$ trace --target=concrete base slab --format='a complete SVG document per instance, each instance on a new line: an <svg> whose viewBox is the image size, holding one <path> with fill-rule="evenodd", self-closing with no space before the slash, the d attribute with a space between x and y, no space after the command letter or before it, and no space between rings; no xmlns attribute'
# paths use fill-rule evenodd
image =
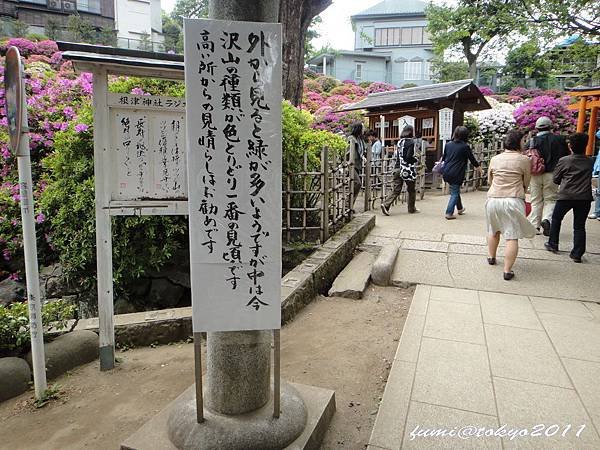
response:
<svg viewBox="0 0 600 450"><path fill-rule="evenodd" d="M335 411L335 392L330 390L301 384L289 383L299 393L307 408L307 423L303 433L285 450L317 450L319 447ZM182 402L188 397L194 398L196 386L192 385L177 398L144 425L140 429L121 444L121 450L178 450L169 439L167 426L169 417L174 406Z"/></svg>
<svg viewBox="0 0 600 450"><path fill-rule="evenodd" d="M362 298L363 293L366 288L371 275L371 271L375 257L370 252L361 252L355 256L334 281L328 295L331 296L354 299L358 299Z"/></svg>

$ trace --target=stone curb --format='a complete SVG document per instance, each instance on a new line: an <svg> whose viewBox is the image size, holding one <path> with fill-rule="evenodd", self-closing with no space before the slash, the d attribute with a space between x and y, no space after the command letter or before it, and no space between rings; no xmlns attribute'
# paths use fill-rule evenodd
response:
<svg viewBox="0 0 600 450"><path fill-rule="evenodd" d="M394 245L383 246L372 267L371 278L374 284L381 286L389 286L391 275L394 268L399 249L397 245L393 244Z"/></svg>
<svg viewBox="0 0 600 450"><path fill-rule="evenodd" d="M337 276L353 258L354 251L375 226L375 215L368 213L364 213L357 216L324 244L319 249L282 279L282 324L292 320L295 315L318 294L326 294ZM290 279L297 280L294 287L290 287Z"/></svg>
<svg viewBox="0 0 600 450"><path fill-rule="evenodd" d="M318 294L326 294L336 277L351 260L355 249L375 226L375 215L367 212L358 215L349 223L322 245L308 258L282 278L281 304L282 324L292 320L296 314ZM192 336L191 307L117 315L114 316L116 342L121 345L147 346L155 343L162 344L186 339ZM74 330L85 330L98 331L98 318L79 320Z"/></svg>

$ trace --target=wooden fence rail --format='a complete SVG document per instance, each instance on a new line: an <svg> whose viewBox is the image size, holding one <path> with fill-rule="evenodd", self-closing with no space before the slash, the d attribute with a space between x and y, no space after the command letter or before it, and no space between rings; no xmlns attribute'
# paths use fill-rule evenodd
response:
<svg viewBox="0 0 600 450"><path fill-rule="evenodd" d="M283 192L282 237L285 242L324 242L353 217L355 204L354 193L354 164L346 160L345 156L326 147L317 155L303 154L302 166L300 171L285 174L283 178ZM362 166L359 170L364 201L364 211L376 208L377 202L381 203L393 188L393 175L396 163L393 154L394 147L385 148L381 158L371 159L371 150L369 145ZM486 184L487 178L486 174L490 159L503 150L501 143L494 142L487 144L479 143L472 146L475 158L482 163L483 173L479 176L469 162L463 186L464 191L475 190L479 187ZM418 161L416 186L418 198L423 199L426 191L426 175L430 175L426 170L424 152L417 152ZM434 176L431 188L437 188L441 180ZM402 203L406 202L406 186L398 200Z"/></svg>

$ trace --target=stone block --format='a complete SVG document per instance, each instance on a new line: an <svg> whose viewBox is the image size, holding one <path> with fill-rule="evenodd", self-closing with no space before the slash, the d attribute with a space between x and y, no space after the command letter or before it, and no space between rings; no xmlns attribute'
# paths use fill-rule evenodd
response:
<svg viewBox="0 0 600 450"><path fill-rule="evenodd" d="M371 277L374 284L381 286L389 286L391 275L394 269L398 251L398 247L394 244L383 246L373 265L371 273Z"/></svg>
<svg viewBox="0 0 600 450"><path fill-rule="evenodd" d="M0 358L0 402L16 396L28 390L31 379L31 370L27 362L23 359L15 357L8 357L4 358Z"/></svg>
<svg viewBox="0 0 600 450"><path fill-rule="evenodd" d="M69 370L97 359L99 354L99 350L98 335L92 331L80 330L65 334L44 345L47 379L55 378ZM30 351L26 357L27 361L31 367L32 361L32 356Z"/></svg>
<svg viewBox="0 0 600 450"><path fill-rule="evenodd" d="M367 252L361 252L356 255L337 277L333 283L332 287L329 291L329 296L333 296L354 299L358 299L362 298L363 293L367 286L370 278L374 260L373 255Z"/></svg>

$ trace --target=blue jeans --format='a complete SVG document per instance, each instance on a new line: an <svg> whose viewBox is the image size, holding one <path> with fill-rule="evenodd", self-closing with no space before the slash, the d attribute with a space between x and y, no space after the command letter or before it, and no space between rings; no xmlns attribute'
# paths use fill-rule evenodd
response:
<svg viewBox="0 0 600 450"><path fill-rule="evenodd" d="M599 186L596 190L595 209L595 211L594 211L597 217L600 217L600 188Z"/></svg>
<svg viewBox="0 0 600 450"><path fill-rule="evenodd" d="M460 192L461 184L450 184L449 188L450 190L450 197L446 211L446 215L453 215L456 207L459 211L463 209L462 201L461 200Z"/></svg>

